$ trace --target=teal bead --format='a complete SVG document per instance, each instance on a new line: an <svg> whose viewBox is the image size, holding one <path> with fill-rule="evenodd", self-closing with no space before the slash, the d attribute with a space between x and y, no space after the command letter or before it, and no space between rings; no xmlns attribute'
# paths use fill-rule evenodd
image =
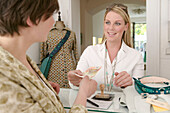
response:
<svg viewBox="0 0 170 113"><path fill-rule="evenodd" d="M107 88L108 86L109 88L110 84L106 84ZM111 88L112 86L113 88L113 84L111 84Z"/></svg>
<svg viewBox="0 0 170 113"><path fill-rule="evenodd" d="M111 85L113 88L113 83Z"/></svg>
<svg viewBox="0 0 170 113"><path fill-rule="evenodd" d="M106 84L107 87L109 87L109 84Z"/></svg>

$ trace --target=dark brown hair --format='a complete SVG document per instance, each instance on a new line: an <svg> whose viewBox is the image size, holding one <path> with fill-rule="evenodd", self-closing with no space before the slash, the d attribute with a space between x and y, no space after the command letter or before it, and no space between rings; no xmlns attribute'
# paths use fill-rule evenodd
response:
<svg viewBox="0 0 170 113"><path fill-rule="evenodd" d="M28 17L36 26L43 18L43 21L47 20L48 18L52 16L54 12L59 10L59 7L58 0L0 0L0 35L2 36L7 35L11 35L12 37L14 33L20 34L19 32L19 28L22 27L29 27L29 26L26 21L27 21Z"/></svg>

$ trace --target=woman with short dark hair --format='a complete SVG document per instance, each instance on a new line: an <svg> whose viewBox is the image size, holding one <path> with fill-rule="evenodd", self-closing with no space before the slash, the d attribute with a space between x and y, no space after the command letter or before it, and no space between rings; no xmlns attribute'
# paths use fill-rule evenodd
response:
<svg viewBox="0 0 170 113"><path fill-rule="evenodd" d="M54 23L53 14L59 10L58 0L0 0L0 112L3 113L61 113L65 112L62 104L59 99L57 95L59 88L55 83L48 82L40 71L35 62L30 59L26 54L27 49L34 43L38 42L42 42L47 39L47 35L49 31ZM87 112L86 107L85 109L87 97L91 96L95 92L97 85L96 81L91 80L87 77L85 77L80 84L80 89L77 97L73 106L70 111L74 113L77 112Z"/></svg>

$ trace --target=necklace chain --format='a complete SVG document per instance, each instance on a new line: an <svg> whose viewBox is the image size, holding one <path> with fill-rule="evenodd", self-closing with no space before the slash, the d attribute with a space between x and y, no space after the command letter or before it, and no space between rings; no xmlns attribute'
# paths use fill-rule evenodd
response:
<svg viewBox="0 0 170 113"><path fill-rule="evenodd" d="M113 73L115 73L115 69L117 60L117 56L115 57L115 61L113 66L112 67L113 72L110 80L110 84L108 78L107 64L107 54L108 52L106 48L105 52L105 56L104 65L104 83L106 88L104 89L107 91L111 91L113 86L113 79L115 74Z"/></svg>

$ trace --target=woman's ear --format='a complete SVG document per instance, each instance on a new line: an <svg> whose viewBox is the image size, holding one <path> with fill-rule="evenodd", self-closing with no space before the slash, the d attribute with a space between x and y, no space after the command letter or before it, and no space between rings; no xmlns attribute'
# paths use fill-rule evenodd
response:
<svg viewBox="0 0 170 113"><path fill-rule="evenodd" d="M30 19L30 17L28 17L26 23L27 21L28 26L30 26L30 27L34 25Z"/></svg>
<svg viewBox="0 0 170 113"><path fill-rule="evenodd" d="M128 22L125 26L125 29L123 30L127 31L129 26L129 24Z"/></svg>

